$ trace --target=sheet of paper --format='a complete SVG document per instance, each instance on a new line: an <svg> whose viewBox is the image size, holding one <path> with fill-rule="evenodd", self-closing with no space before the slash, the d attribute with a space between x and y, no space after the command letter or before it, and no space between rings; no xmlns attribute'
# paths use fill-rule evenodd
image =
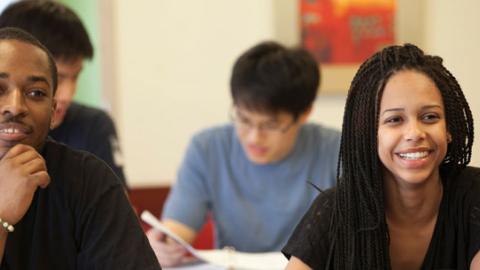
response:
<svg viewBox="0 0 480 270"><path fill-rule="evenodd" d="M205 263L198 263L196 264L182 265L182 266L167 268L162 267L163 270L227 270L226 268Z"/></svg>
<svg viewBox="0 0 480 270"><path fill-rule="evenodd" d="M197 250L198 258L215 265L221 266L227 268L231 268L241 270L280 270L285 268L288 260L279 252L257 253L248 253L221 249L223 250Z"/></svg>
<svg viewBox="0 0 480 270"><path fill-rule="evenodd" d="M166 227L152 214L147 210L144 210L141 215L141 219L154 228L164 233L170 238L180 244L184 247L191 253L195 255L196 250L189 244L173 232L171 231Z"/></svg>
<svg viewBox="0 0 480 270"><path fill-rule="evenodd" d="M149 211L144 211L141 215L142 219L154 228L163 232L168 236L183 246L196 257L212 265L239 270L277 270L284 269L287 263L287 259L279 252L255 253L238 252L231 249L198 250L193 248L193 247L167 228L154 216Z"/></svg>

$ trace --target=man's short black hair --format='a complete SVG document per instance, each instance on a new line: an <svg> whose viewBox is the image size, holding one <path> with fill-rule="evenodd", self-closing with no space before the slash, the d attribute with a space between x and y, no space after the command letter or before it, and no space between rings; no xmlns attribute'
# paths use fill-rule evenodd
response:
<svg viewBox="0 0 480 270"><path fill-rule="evenodd" d="M57 70L55 62L51 54L47 48L43 45L34 37L21 29L12 27L6 27L4 28L0 28L0 42L4 40L14 40L30 44L34 46L39 48L46 53L48 59L48 63L52 79L52 86L53 94L55 94L57 86Z"/></svg>
<svg viewBox="0 0 480 270"><path fill-rule="evenodd" d="M69 61L74 60L80 57L90 59L93 57L93 48L87 32L79 17L70 9L64 5L53 1L37 1L30 0L28 1L21 1L10 4L0 15L0 27L16 27L28 32L38 39L43 45L47 47L55 59L61 59Z"/></svg>
<svg viewBox="0 0 480 270"><path fill-rule="evenodd" d="M299 48L287 48L278 43L269 41L263 42L251 48L241 55L234 64L230 84L233 101L234 105L244 107L247 109L260 112L275 113L282 111L292 114L295 119L302 113L308 110L311 106L316 97L320 80L320 76L318 64L310 53L303 49Z"/></svg>

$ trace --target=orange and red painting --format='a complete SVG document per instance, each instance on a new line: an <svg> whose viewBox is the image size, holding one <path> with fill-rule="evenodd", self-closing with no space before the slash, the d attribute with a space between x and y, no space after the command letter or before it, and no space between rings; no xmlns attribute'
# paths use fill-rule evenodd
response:
<svg viewBox="0 0 480 270"><path fill-rule="evenodd" d="M319 63L336 64L350 64L361 63L375 52L384 47L394 43L394 26L395 0L300 0L302 36L302 45L308 50L314 54Z"/></svg>

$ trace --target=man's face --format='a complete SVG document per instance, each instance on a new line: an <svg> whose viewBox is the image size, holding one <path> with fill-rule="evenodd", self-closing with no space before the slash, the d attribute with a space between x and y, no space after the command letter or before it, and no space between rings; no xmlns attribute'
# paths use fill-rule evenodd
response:
<svg viewBox="0 0 480 270"><path fill-rule="evenodd" d="M48 134L51 121L51 117L55 107L53 99L53 94L52 75L49 67L47 54L39 48L30 44L15 40L0 40L0 158L2 158L9 149L17 144L24 144L32 146L38 150L42 147Z"/></svg>
<svg viewBox="0 0 480 270"><path fill-rule="evenodd" d="M57 127L63 122L66 112L72 101L76 91L77 85L77 80L80 73L83 67L83 59L84 58L80 57L73 60L56 59L56 63L58 75L58 86L56 91L55 98L57 104L53 119L54 119L53 128Z"/></svg>
<svg viewBox="0 0 480 270"><path fill-rule="evenodd" d="M295 144L299 129L305 122L311 110L309 110L301 115L295 120L293 116L286 112L280 112L274 115L256 112L247 110L241 107L235 107L232 115L237 135L249 160L258 164L270 164L281 160L287 156L292 150Z"/></svg>

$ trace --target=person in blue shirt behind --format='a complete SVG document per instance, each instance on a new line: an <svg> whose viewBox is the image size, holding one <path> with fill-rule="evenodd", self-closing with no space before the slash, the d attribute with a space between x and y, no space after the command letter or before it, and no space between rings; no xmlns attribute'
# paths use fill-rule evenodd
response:
<svg viewBox="0 0 480 270"><path fill-rule="evenodd" d="M110 116L103 110L80 104L73 100L77 87L77 79L82 70L85 59L92 59L94 52L93 46L85 28L79 17L69 7L54 1L18 1L7 6L0 16L0 27L16 27L28 32L44 44L54 57L58 73L58 86L55 97L57 106L53 116L53 122L49 135L55 140L66 144L76 149L88 151L94 154L106 162L120 179L125 187L127 183L123 170L123 162L114 123Z"/></svg>
<svg viewBox="0 0 480 270"><path fill-rule="evenodd" d="M178 177L165 204L162 219L165 225L189 243L193 241L210 213L214 222L216 248L232 247L239 251L254 252L279 251L288 239L294 228L319 192L309 182L321 189L329 188L335 184L340 135L338 131L314 123L306 123L318 91L320 76L318 65L310 53L301 48L287 48L275 42L262 42L243 53L234 64L230 84L233 103L230 113L232 123L209 128L193 136L178 173ZM161 265L166 266L179 265L183 260L186 250L157 231L151 229L147 235Z"/></svg>

